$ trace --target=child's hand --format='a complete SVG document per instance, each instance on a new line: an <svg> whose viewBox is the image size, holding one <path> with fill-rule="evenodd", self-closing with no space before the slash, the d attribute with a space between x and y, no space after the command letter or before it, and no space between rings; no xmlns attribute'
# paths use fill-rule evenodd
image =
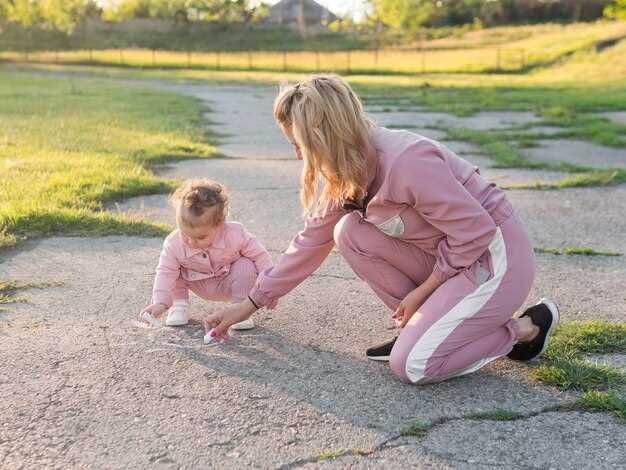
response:
<svg viewBox="0 0 626 470"><path fill-rule="evenodd" d="M139 313L138 318L141 321L145 321L143 318L143 313L149 313L153 318L158 318L169 308L165 305L160 303L155 303L157 304L152 304L146 307Z"/></svg>

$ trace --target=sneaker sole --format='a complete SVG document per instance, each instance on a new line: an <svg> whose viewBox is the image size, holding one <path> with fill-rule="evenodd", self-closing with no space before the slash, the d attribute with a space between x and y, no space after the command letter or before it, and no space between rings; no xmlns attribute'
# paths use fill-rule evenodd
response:
<svg viewBox="0 0 626 470"><path fill-rule="evenodd" d="M374 361L383 362L387 362L390 360L390 356L379 356L373 357L367 356L368 359Z"/></svg>
<svg viewBox="0 0 626 470"><path fill-rule="evenodd" d="M560 314L557 305L552 301L546 298L542 298L537 304L545 304L551 312L552 316L552 322L545 339L544 344L540 352L535 357L542 355L546 350L548 346L551 336L556 328L557 328L560 321Z"/></svg>

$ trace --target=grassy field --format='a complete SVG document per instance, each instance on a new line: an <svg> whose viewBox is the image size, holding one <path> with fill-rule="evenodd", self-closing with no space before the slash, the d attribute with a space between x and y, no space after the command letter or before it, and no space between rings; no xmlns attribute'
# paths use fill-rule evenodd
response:
<svg viewBox="0 0 626 470"><path fill-rule="evenodd" d="M425 74L418 76L392 75L346 75L366 103L383 110L424 109L468 116L481 111L497 110L530 111L542 116L542 125L559 126L562 131L552 134L545 134L521 127L515 127L499 132L462 129L445 129L452 137L476 143L501 166L509 168L549 169L574 173L571 177L549 183L538 181L524 186L530 189L555 189L574 186L595 186L626 182L626 171L618 168L599 171L586 166L541 164L528 162L520 153L521 148L535 145L539 139L571 138L587 140L603 145L626 149L626 126L594 114L601 111L626 110L626 40L622 40L600 51L584 49L553 65L522 73L500 74ZM275 83L298 80L309 75L302 73L247 71L228 71L181 69L156 69L136 67L123 67L35 64L28 68L69 71L112 77L213 82ZM410 122L397 122L399 127L412 127Z"/></svg>
<svg viewBox="0 0 626 470"><path fill-rule="evenodd" d="M35 236L59 234L163 234L164 227L99 211L104 203L139 194L171 191L172 184L155 176L150 169L155 164L178 158L208 157L215 153L201 120L200 104L191 99L166 92L113 84L95 79L53 79L3 71L0 77L0 195L0 248L12 245L18 240Z"/></svg>
<svg viewBox="0 0 626 470"><path fill-rule="evenodd" d="M220 70L236 70L295 72L333 71L342 73L365 74L472 73L525 71L537 67L549 65L574 53L599 49L612 42L626 37L626 22L600 22L591 24L555 25L545 25L538 27L521 27L516 35L514 28L495 28L491 30L469 32L459 37L421 42L410 47L375 50L340 50L263 51L255 50L234 52L226 50L210 51L190 51L153 50L146 48L86 48L75 50L48 50L27 52L6 50L0 53L0 59L46 63L97 65L109 65L146 68L172 68ZM494 38L504 38L499 42Z"/></svg>
<svg viewBox="0 0 626 470"><path fill-rule="evenodd" d="M0 121L3 131L0 137L0 234L0 246L6 246L23 237L57 233L141 233L159 229L154 226L113 216L98 211L105 202L138 194L168 191L171 185L155 177L150 166L168 159L208 156L214 153L200 121L200 106L190 98L84 78L61 80L20 74L20 69L73 72L83 75L126 78L221 82L272 83L303 78L308 74L289 72L209 70L181 68L165 69L129 66L30 64L4 67L0 80ZM600 110L626 110L626 39L599 51L587 48L587 40L599 41L599 33L613 37L626 23L608 23L567 27L542 26L543 41L549 45L560 31L578 38L580 49L554 64L521 73L499 74L438 73L415 76L354 74L346 76L368 104L384 109L425 109L467 115L486 110L527 110L543 115L543 123L563 127L561 133L551 136L538 133L525 135L515 128L496 133L460 129L448 130L454 137L475 142L500 165L508 167L547 167L526 162L520 155L519 145L530 146L539 138L580 138L619 148L626 148L626 127L592 114ZM552 188L619 183L626 180L625 170L595 171L589 168L564 165L554 169L575 173L565 181L550 183ZM527 28L519 31L509 29L502 35L517 42L541 41ZM471 32L475 45L485 44L484 32ZM441 49L454 45L455 39L434 40ZM459 50L449 49L445 53L460 54ZM533 188L545 188L539 181Z"/></svg>

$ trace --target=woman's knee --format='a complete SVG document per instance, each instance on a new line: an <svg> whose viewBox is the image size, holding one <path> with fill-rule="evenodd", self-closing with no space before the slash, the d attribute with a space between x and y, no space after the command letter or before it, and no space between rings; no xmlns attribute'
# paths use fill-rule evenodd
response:
<svg viewBox="0 0 626 470"><path fill-rule="evenodd" d="M401 380L405 383L411 383L411 381L407 374L406 367L407 362L409 354L409 351L407 351L403 348L398 348L394 347L391 352L389 361L390 367L393 373Z"/></svg>
<svg viewBox="0 0 626 470"><path fill-rule="evenodd" d="M390 366L394 374L405 383L410 384L414 384L425 383L433 379L437 374L439 367L440 361L433 361L432 352L419 341L423 336L415 331L406 330L398 339L392 350L390 357Z"/></svg>

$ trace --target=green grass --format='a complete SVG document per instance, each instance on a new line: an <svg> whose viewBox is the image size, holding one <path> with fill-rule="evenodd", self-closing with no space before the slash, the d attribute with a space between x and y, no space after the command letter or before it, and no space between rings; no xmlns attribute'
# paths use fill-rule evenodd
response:
<svg viewBox="0 0 626 470"><path fill-rule="evenodd" d="M417 421L410 424L403 428L400 432L400 436L407 437L422 437L426 435L432 426L433 425Z"/></svg>
<svg viewBox="0 0 626 470"><path fill-rule="evenodd" d="M626 384L626 375L619 369L608 365L596 364L584 359L576 357L577 358L567 359L556 358L549 360L547 364L543 364L533 371L532 375L534 379L549 384L554 385L564 390L598 391L599 389L603 391L618 388Z"/></svg>
<svg viewBox="0 0 626 470"><path fill-rule="evenodd" d="M105 203L137 195L170 192L174 183L159 178L151 171L154 165L177 159L210 157L217 152L208 142L211 137L205 129L201 116L201 106L193 99L166 92L90 79L60 79L34 76L17 72L7 72L0 75L0 224L0 247L10 246L25 238L58 234L75 235L98 235L117 234L159 236L167 232L167 227L108 213L102 210Z"/></svg>
<svg viewBox="0 0 626 470"><path fill-rule="evenodd" d="M587 411L606 412L610 413L617 417L624 423L626 423L626 399L615 392L589 391L578 398L574 405L575 406Z"/></svg>
<svg viewBox="0 0 626 470"><path fill-rule="evenodd" d="M546 190L555 190L567 188L584 187L609 186L626 182L626 170L619 169L617 170L589 170L589 172L566 177L559 180L547 182L545 181L536 181L529 183L524 183L507 185L501 186L505 189L523 189Z"/></svg>
<svg viewBox="0 0 626 470"><path fill-rule="evenodd" d="M595 320L593 321L569 322L561 324L552 338L546 354L547 358L566 357L572 357L583 354L593 354L626 353L626 323L612 323Z"/></svg>
<svg viewBox="0 0 626 470"><path fill-rule="evenodd" d="M323 460L337 458L342 456L347 452L343 450L325 450L327 451L323 451L318 455L319 460Z"/></svg>
<svg viewBox="0 0 626 470"><path fill-rule="evenodd" d="M615 252L609 251L598 251L588 247L567 247L563 249L553 248L547 248L535 247L534 249L535 253L543 253L557 255L572 255L595 256L607 256L611 257L622 256L622 253Z"/></svg>
<svg viewBox="0 0 626 470"><path fill-rule="evenodd" d="M16 294L22 290L35 288L40 289L61 285L63 283L57 282L24 282L0 280L0 304L7 304L19 302L25 302L28 300L24 297L18 297ZM0 309L1 312L4 309Z"/></svg>
<svg viewBox="0 0 626 470"><path fill-rule="evenodd" d="M504 409L496 409L488 411L475 413L463 416L464 418L469 419L483 420L502 421L511 421L526 418L523 414L513 411Z"/></svg>
<svg viewBox="0 0 626 470"><path fill-rule="evenodd" d="M587 354L598 354L621 353L626 352L626 324L597 321L564 323L560 326L551 341L548 349L545 354L546 361L533 371L532 375L537 380L554 385L562 389L571 389L585 391L608 391L620 389L626 384L626 374L618 368L607 365L594 363L583 356Z"/></svg>
<svg viewBox="0 0 626 470"><path fill-rule="evenodd" d="M558 163L533 162L524 157L514 145L510 144L511 137L504 133L461 128L456 128L440 126L439 128L447 133L450 139L467 141L478 145L484 153L488 155L495 163L494 168L514 168L573 173L573 175L554 181L548 182L538 181L529 183L506 185L504 189L560 189L574 187L581 187L604 186L619 184L626 182L626 170L621 168L609 169L601 169L564 162ZM524 137L530 140L530 135Z"/></svg>
<svg viewBox="0 0 626 470"><path fill-rule="evenodd" d="M537 125L558 126L564 129L557 133L541 136L542 139L557 138L575 138L587 140L603 145L621 148L626 148L626 125L598 116L587 114L581 114L576 112L570 107L560 105L555 107L546 109L542 112L544 119Z"/></svg>

